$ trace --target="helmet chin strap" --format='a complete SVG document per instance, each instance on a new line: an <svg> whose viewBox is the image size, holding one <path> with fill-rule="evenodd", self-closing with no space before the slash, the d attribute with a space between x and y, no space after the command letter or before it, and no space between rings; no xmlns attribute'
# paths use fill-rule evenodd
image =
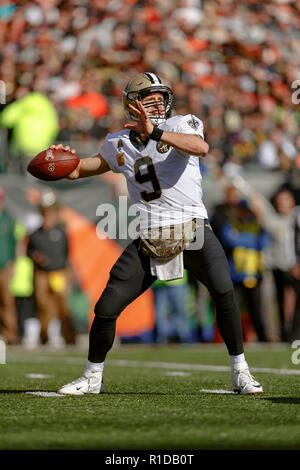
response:
<svg viewBox="0 0 300 470"><path fill-rule="evenodd" d="M149 116L149 118L150 120L153 125L157 125L161 124L166 121L166 118L164 117Z"/></svg>

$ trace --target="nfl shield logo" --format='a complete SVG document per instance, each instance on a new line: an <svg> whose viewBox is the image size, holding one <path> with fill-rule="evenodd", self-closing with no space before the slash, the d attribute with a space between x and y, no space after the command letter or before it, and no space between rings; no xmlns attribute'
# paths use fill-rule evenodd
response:
<svg viewBox="0 0 300 470"><path fill-rule="evenodd" d="M51 149L48 149L46 152L46 157L44 158L48 161L49 160L54 160L54 158L53 153Z"/></svg>

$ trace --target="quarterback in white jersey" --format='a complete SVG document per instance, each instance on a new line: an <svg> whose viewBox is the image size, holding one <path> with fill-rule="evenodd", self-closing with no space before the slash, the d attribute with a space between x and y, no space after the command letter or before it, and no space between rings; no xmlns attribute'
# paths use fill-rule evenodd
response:
<svg viewBox="0 0 300 470"><path fill-rule="evenodd" d="M199 164L199 157L173 147L167 144L148 139L144 142L139 140L133 131L122 130L111 134L108 134L100 152L112 171L121 173L126 177L129 195L140 215L139 221L141 229L153 227L166 226L188 221L194 218L204 219L208 217L205 207L202 201L201 174ZM204 140L202 121L193 115L171 117L157 127L162 130L175 133L190 134L197 134Z"/></svg>
<svg viewBox="0 0 300 470"><path fill-rule="evenodd" d="M240 312L236 302L228 264L222 247L210 227L202 200L201 177L199 165L199 156L205 156L209 149L203 134L203 125L200 119L191 115L171 117L173 93L170 87L155 73L138 73L128 83L123 92L123 105L128 121L124 126L125 130L107 135L99 154L94 157L81 159L77 167L67 178L72 179L100 174L110 170L124 174L132 201L137 204L140 214L141 228L153 228L159 233L164 226L185 226L185 222L202 219L204 236L202 247L187 249L185 229L183 238L174 244L172 239L136 239L129 244L111 269L108 283L95 306L95 316L90 332L88 360L82 377L60 388L58 393L70 395L98 394L103 391L103 372L105 359L114 342L116 321L121 312L159 278L160 270L152 271L153 264L162 265L166 272L179 272L183 265L196 279L207 287L214 301L218 328L230 355L232 384L235 392L243 394L261 394L263 389L250 373L244 354Z"/></svg>

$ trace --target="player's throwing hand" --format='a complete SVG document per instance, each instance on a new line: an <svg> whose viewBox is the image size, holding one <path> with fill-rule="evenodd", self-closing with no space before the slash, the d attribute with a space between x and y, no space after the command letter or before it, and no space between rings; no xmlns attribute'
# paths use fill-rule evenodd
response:
<svg viewBox="0 0 300 470"><path fill-rule="evenodd" d="M136 107L128 103L128 107L134 112L137 117L138 121L130 121L124 125L125 128L133 130L139 133L139 134L149 136L152 132L154 127L141 101L137 100L136 101Z"/></svg>

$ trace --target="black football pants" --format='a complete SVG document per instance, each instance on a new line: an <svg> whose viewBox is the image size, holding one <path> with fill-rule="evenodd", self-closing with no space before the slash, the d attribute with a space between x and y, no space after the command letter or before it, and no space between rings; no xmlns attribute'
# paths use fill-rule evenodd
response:
<svg viewBox="0 0 300 470"><path fill-rule="evenodd" d="M112 347L115 335L116 319L127 306L152 285L157 278L151 275L150 264L150 259L138 249L139 240L135 240L126 248L111 270L108 283L95 307L95 317L90 332L88 359L92 362L104 362L107 353ZM216 308L216 317L218 328L230 355L237 355L243 353L243 339L240 313L236 302L228 264L223 248L207 223L204 229L204 242L202 248L198 250L184 250L184 266L202 283L206 286L212 297Z"/></svg>

